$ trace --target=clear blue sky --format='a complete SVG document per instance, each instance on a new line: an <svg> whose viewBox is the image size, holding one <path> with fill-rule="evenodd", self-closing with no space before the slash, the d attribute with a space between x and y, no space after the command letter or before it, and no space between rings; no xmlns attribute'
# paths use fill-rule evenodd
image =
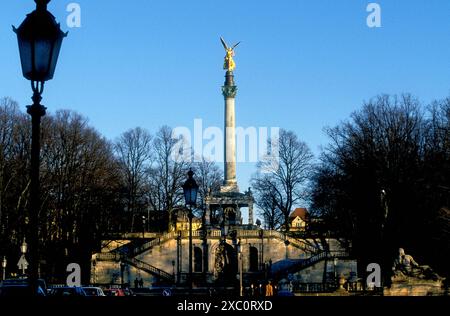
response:
<svg viewBox="0 0 450 316"><path fill-rule="evenodd" d="M194 118L203 118L204 125L223 126L223 100L220 89L224 74L222 67L224 52L218 39L222 35L230 42L242 41L236 52L237 69L235 73L239 91L237 99L237 125L242 126L277 126L294 130L318 155L320 146L328 143L322 127L335 125L361 106L362 102L380 93L395 93L410 92L425 102L450 95L450 0L391 0L375 1L382 7L382 28L368 28L366 24L366 5L372 1L354 0L341 1L329 0L227 0L131 0L127 1L103 0L53 0L48 7L70 34L64 42L54 81L47 84L43 102L51 112L62 108L75 110L88 117L92 125L108 138L113 139L129 128L141 126L153 132L161 125L192 127ZM22 107L29 103L30 91L29 83L21 76L16 39L10 25L17 26L34 7L34 0L0 1L0 96L9 96L17 100ZM71 2L78 2L82 9L82 27L69 29L66 24L66 6ZM246 189L254 164L239 164L238 171L240 186Z"/></svg>

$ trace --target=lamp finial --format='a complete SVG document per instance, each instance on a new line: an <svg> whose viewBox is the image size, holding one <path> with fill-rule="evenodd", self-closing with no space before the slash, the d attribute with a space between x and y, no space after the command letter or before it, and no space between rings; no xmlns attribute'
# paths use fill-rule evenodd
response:
<svg viewBox="0 0 450 316"><path fill-rule="evenodd" d="M47 4L51 1L49 0L35 0L36 5L36 9L39 10L47 10Z"/></svg>

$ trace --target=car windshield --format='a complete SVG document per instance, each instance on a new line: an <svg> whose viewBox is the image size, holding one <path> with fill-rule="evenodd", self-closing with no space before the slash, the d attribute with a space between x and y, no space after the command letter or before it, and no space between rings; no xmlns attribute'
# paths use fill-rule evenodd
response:
<svg viewBox="0 0 450 316"><path fill-rule="evenodd" d="M57 288L53 289L53 295L58 296L72 296L77 295L77 292L75 288Z"/></svg>

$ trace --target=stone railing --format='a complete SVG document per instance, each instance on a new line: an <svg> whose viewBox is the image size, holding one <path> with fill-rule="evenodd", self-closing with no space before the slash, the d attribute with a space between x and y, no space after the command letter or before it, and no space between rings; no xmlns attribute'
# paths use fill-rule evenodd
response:
<svg viewBox="0 0 450 316"><path fill-rule="evenodd" d="M303 250L306 252L314 254L323 251L318 247L314 246L302 240L290 237L281 232L270 230L261 230L251 229L253 230L238 229L236 237L239 238L273 238L284 241L286 243ZM183 239L189 238L189 231L184 231L178 232L175 231L167 233L161 235L157 238L131 249L128 256L132 257L137 255L156 246L159 246L170 240L177 239L179 235ZM208 230L207 234L207 238L212 238L217 239L222 237L222 233L221 230L214 229L212 230ZM199 239L203 238L203 230L196 230L192 232L192 237L196 239L199 238Z"/></svg>
<svg viewBox="0 0 450 316"><path fill-rule="evenodd" d="M313 246L302 240L297 239L286 236L284 233L276 231L270 230L237 230L237 238L274 238L288 242L294 246L303 250L310 253L316 253L321 251L321 249L317 247Z"/></svg>
<svg viewBox="0 0 450 316"><path fill-rule="evenodd" d="M122 256L118 253L112 252L108 253L97 253L93 256L95 260L100 261L120 261L121 257Z"/></svg>
<svg viewBox="0 0 450 316"><path fill-rule="evenodd" d="M140 270L141 270L156 276L161 279L171 282L171 283L175 281L175 279L174 275L168 273L163 270L160 269L145 262L139 260L135 258L129 258L124 261Z"/></svg>
<svg viewBox="0 0 450 316"><path fill-rule="evenodd" d="M153 240L135 248L132 250L131 255L136 255L156 246L160 245L165 242L172 239L177 238L178 234L177 232L170 232L160 236L160 237Z"/></svg>
<svg viewBox="0 0 450 316"><path fill-rule="evenodd" d="M311 253L317 253L323 251L321 248L313 246L302 240L297 239L289 237L287 237L286 240L287 241L295 247L299 248Z"/></svg>

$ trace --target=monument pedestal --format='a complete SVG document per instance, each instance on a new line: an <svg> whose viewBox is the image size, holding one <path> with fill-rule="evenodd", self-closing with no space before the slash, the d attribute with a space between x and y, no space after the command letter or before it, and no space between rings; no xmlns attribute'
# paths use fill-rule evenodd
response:
<svg viewBox="0 0 450 316"><path fill-rule="evenodd" d="M443 280L430 280L412 277L406 276L397 276L392 278L392 283L390 288L385 287L384 292L384 296L440 296L444 295L445 290L443 286Z"/></svg>
<svg viewBox="0 0 450 316"><path fill-rule="evenodd" d="M233 190L229 191L226 191L227 187L222 187L219 192L211 193L205 198L205 202L207 209L206 224L209 226L217 226L225 223L225 225L230 226L241 225L243 224L242 217L241 208L246 207L248 208L248 224L253 226L253 211L254 199L250 190L244 193L237 192ZM222 214L222 222L212 222L211 218L217 218L218 211Z"/></svg>

